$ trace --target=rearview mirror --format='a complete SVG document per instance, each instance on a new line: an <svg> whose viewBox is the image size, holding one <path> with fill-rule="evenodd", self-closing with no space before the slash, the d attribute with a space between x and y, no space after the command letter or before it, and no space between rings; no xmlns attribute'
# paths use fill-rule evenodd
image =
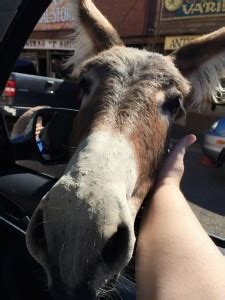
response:
<svg viewBox="0 0 225 300"><path fill-rule="evenodd" d="M32 139L36 156L38 160L42 163L47 165L52 164L65 163L69 158L71 151L70 142L70 138L73 126L73 122L75 118L78 111L77 110L67 109L46 108L36 111L31 121L32 131Z"/></svg>

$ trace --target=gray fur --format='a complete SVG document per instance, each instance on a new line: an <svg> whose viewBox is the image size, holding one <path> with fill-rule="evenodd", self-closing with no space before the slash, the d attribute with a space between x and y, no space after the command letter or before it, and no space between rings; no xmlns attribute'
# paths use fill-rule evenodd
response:
<svg viewBox="0 0 225 300"><path fill-rule="evenodd" d="M217 56L212 58L205 63L196 71L187 76L192 85L193 90L193 94L191 104L191 106L200 108L202 105L204 101L206 101L212 97L211 95L215 93L216 89L219 84L219 80L222 76L224 74L225 66L225 53L223 52Z"/></svg>

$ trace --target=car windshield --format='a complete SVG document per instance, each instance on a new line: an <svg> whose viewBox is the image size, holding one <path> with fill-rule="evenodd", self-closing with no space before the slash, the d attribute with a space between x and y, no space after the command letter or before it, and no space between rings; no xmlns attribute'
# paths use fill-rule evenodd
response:
<svg viewBox="0 0 225 300"><path fill-rule="evenodd" d="M1 0L0 3L0 42L2 41L4 36L10 25L17 12L18 8L22 2L22 0Z"/></svg>

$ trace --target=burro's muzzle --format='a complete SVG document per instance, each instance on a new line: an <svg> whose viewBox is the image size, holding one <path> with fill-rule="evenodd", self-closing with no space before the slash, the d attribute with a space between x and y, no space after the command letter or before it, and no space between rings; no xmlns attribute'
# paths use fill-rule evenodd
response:
<svg viewBox="0 0 225 300"><path fill-rule="evenodd" d="M27 230L27 245L31 254L44 268L48 277L48 285L56 291L79 298L98 293L99 288L114 275L120 273L128 263L132 256L135 241L134 230L134 222L136 211L131 201L132 195L137 179L136 166L132 149L124 137L104 132L97 132L92 134L82 142L67 167L65 174L41 201L32 218Z"/></svg>

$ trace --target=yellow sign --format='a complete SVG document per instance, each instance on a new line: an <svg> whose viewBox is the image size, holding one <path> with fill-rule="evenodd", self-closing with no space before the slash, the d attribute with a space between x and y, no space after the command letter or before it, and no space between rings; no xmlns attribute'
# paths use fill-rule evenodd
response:
<svg viewBox="0 0 225 300"><path fill-rule="evenodd" d="M176 50L185 45L189 43L193 40L199 37L199 35L187 35L185 36L170 36L166 37L165 42L164 50Z"/></svg>

